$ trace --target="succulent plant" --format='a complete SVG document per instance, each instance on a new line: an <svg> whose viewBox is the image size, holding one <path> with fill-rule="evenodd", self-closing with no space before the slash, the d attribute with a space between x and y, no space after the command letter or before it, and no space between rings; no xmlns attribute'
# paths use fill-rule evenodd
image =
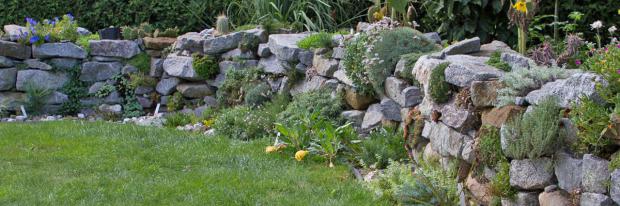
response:
<svg viewBox="0 0 620 206"><path fill-rule="evenodd" d="M221 15L217 17L216 24L216 28L217 34L222 35L229 33L230 29L229 24L229 20L227 16L223 14L221 14Z"/></svg>

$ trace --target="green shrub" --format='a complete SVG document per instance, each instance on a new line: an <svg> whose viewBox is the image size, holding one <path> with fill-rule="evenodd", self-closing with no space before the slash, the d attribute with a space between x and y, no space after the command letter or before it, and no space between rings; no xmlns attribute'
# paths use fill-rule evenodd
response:
<svg viewBox="0 0 620 206"><path fill-rule="evenodd" d="M329 167L333 168L337 156L342 153L342 150L344 150L344 146L343 142L347 142L352 140L352 138L357 139L357 134L356 130L352 127L352 123L348 123L342 126L338 126L326 119L319 117L314 124L313 129L313 136L312 143L308 149L312 154L316 154L322 157L327 160Z"/></svg>
<svg viewBox="0 0 620 206"><path fill-rule="evenodd" d="M66 94L68 97L68 101L64 102L61 106L60 113L70 115L78 113L82 108L81 99L88 96L86 83L79 80L81 73L81 67L76 67L66 71L69 78L69 80L61 89L62 93Z"/></svg>
<svg viewBox="0 0 620 206"><path fill-rule="evenodd" d="M249 30L254 29L258 27L258 25L254 24L246 24L238 26L235 28L235 32L237 32Z"/></svg>
<svg viewBox="0 0 620 206"><path fill-rule="evenodd" d="M615 171L616 169L620 169L620 153L614 153L616 154L612 155L611 160L609 166L609 171Z"/></svg>
<svg viewBox="0 0 620 206"><path fill-rule="evenodd" d="M572 144L572 149L581 154L589 153L601 156L605 149L612 144L610 140L602 135L604 130L607 129L610 122L610 110L586 97L582 97L579 105L573 105L570 115L571 120L577 129L578 140Z"/></svg>
<svg viewBox="0 0 620 206"><path fill-rule="evenodd" d="M374 131L369 134L368 139L362 141L360 147L360 153L358 157L361 164L362 165L372 168L381 169L385 169L388 165L390 161L397 161L399 162L408 158L407 153L403 146L404 144L403 133L393 128L381 128L381 129Z"/></svg>
<svg viewBox="0 0 620 206"><path fill-rule="evenodd" d="M171 113L165 116L164 126L167 127L171 128L175 128L179 126L184 126L192 123L193 115L193 114L184 113L180 112L174 112L176 113Z"/></svg>
<svg viewBox="0 0 620 206"><path fill-rule="evenodd" d="M333 44L332 37L333 35L329 33L325 32L319 32L321 33L312 34L297 42L297 46L300 48L305 49L330 48L331 48Z"/></svg>
<svg viewBox="0 0 620 206"><path fill-rule="evenodd" d="M127 40L131 40L138 39L146 37L153 37L153 33L155 32L155 28L150 24L146 22L142 22L139 26L135 27L125 26L121 27L123 39Z"/></svg>
<svg viewBox="0 0 620 206"><path fill-rule="evenodd" d="M506 73L500 80L504 86L504 87L498 90L498 103L496 106L500 107L512 104L514 104L515 98L518 97L527 95L528 93L541 87L548 82L551 82L560 79L566 78L570 75L566 70L555 67L548 68L544 67L533 66L531 69L522 69Z"/></svg>
<svg viewBox="0 0 620 206"><path fill-rule="evenodd" d="M507 160L502 151L501 145L500 134L498 129L492 126L484 126L478 131L479 141L477 152L478 152L477 157L480 164L487 166L492 167L496 166L499 162L507 161Z"/></svg>
<svg viewBox="0 0 620 206"><path fill-rule="evenodd" d="M363 62L365 58L366 47L368 40L368 36L365 34L361 34L351 41L347 42L345 46L345 55L343 61L344 68L347 75L352 81L355 86L359 92L367 96L374 96L374 90L367 75L365 75L365 66Z"/></svg>
<svg viewBox="0 0 620 206"><path fill-rule="evenodd" d="M449 83L445 81L445 71L449 64L450 63L442 63L432 70L429 82L429 91L432 98L436 103L446 103L450 99L451 93L450 87Z"/></svg>
<svg viewBox="0 0 620 206"><path fill-rule="evenodd" d="M491 182L490 187L491 194L496 197L500 197L507 198L511 199L515 197L517 190L510 185L510 163L506 161L500 161L497 167L498 171L495 177Z"/></svg>
<svg viewBox="0 0 620 206"><path fill-rule="evenodd" d="M495 67L501 70L506 72L510 72L512 70L511 66L507 63L501 60L501 52L497 51L496 51L494 52L493 52L489 59L486 63L487 65Z"/></svg>
<svg viewBox="0 0 620 206"><path fill-rule="evenodd" d="M230 138L244 140L249 140L267 136L273 128L275 118L273 114L269 114L260 109L256 109L245 106L240 106L232 108L224 109L211 128L215 129L216 134L226 136Z"/></svg>
<svg viewBox="0 0 620 206"><path fill-rule="evenodd" d="M77 40L78 36L77 30L78 26L77 21L75 21L73 16L69 14L61 16L63 17L59 19L58 18L51 20L43 20L42 22L38 22L32 18L26 18L26 22L25 31L21 31L23 33L18 40L19 43L26 45L40 45L44 43L56 42L65 41L75 42Z"/></svg>
<svg viewBox="0 0 620 206"><path fill-rule="evenodd" d="M93 34L89 35L79 36L76 42L77 44L83 48L89 53L90 53L90 45L89 41L92 40L99 40L100 38L99 34Z"/></svg>
<svg viewBox="0 0 620 206"><path fill-rule="evenodd" d="M141 86L146 87L154 87L157 85L158 81L157 79L144 74L145 73L133 73L129 75L129 88L134 89Z"/></svg>
<svg viewBox="0 0 620 206"><path fill-rule="evenodd" d="M149 73L150 69L151 57L147 54L143 52L133 57L127 61L127 64L131 65L137 68L141 73L145 73L145 74Z"/></svg>
<svg viewBox="0 0 620 206"><path fill-rule="evenodd" d="M264 103L270 100L272 95L271 87L266 83L261 83L257 85L250 85L252 86L251 88L249 84L246 88L249 88L244 98L244 104L253 107L261 106Z"/></svg>
<svg viewBox="0 0 620 206"><path fill-rule="evenodd" d="M123 112L123 118L130 118L142 116L144 112L142 105L140 104L134 94L131 96L125 96L123 100L123 106L122 104Z"/></svg>
<svg viewBox="0 0 620 206"><path fill-rule="evenodd" d="M554 152L562 142L558 133L560 118L560 109L555 98L550 97L544 100L530 112L513 118L506 123L505 128L500 132L507 137L507 149L503 152L508 156L515 159L536 158L549 154L553 154Z"/></svg>
<svg viewBox="0 0 620 206"><path fill-rule="evenodd" d="M94 96L100 98L104 98L111 94L112 92L116 91L116 87L114 85L105 83L94 95Z"/></svg>
<svg viewBox="0 0 620 206"><path fill-rule="evenodd" d="M211 79L215 77L219 72L219 67L216 59L208 55L201 56L200 54L194 54L193 56L193 60L192 65L197 74L202 78L207 79Z"/></svg>
<svg viewBox="0 0 620 206"><path fill-rule="evenodd" d="M179 28L175 26L174 28L167 28L163 31L159 30L161 29L156 29L154 33L153 32L153 37L157 38L158 37L162 37L175 38L179 36Z"/></svg>
<svg viewBox="0 0 620 206"><path fill-rule="evenodd" d="M243 93L250 88L244 88L244 86L251 86L254 84L258 84L263 74L263 70L256 68L246 68L248 69L241 70L229 69L226 74L226 78L217 92L216 96L219 104L223 106L228 105L232 106L242 104L244 99Z"/></svg>
<svg viewBox="0 0 620 206"><path fill-rule="evenodd" d="M245 52L250 51L255 51L257 50L260 43L260 40L254 36L252 35L243 35L243 36L240 42L239 43L238 47L241 51Z"/></svg>
<svg viewBox="0 0 620 206"><path fill-rule="evenodd" d="M28 82L25 86L25 100L24 104L26 109L28 113L33 115L37 115L42 113L45 105L46 105L47 98L53 91L49 89L37 86L34 82Z"/></svg>
<svg viewBox="0 0 620 206"><path fill-rule="evenodd" d="M400 73L399 77L404 79L411 83L415 86L420 86L420 84L417 80L413 75L412 70L419 58L432 52L415 52L407 54L401 56L401 59L405 59L405 69ZM438 50L436 50L432 51L434 52Z"/></svg>
<svg viewBox="0 0 620 206"><path fill-rule="evenodd" d="M338 120L341 112L343 110L344 106L343 100L339 98L332 98L330 90L324 89L320 89L318 90L312 91L294 96L293 99L284 111L278 114L278 122L285 122L292 121L299 117L299 115L304 116L309 115L315 113L319 113L323 117L332 120Z"/></svg>
<svg viewBox="0 0 620 206"><path fill-rule="evenodd" d="M180 92L175 92L174 94L170 96L167 103L167 107L168 111L176 111L184 108L185 100L184 98Z"/></svg>

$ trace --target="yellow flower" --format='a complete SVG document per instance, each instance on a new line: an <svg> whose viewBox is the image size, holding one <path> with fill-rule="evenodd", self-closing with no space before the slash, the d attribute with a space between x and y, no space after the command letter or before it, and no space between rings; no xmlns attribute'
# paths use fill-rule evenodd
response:
<svg viewBox="0 0 620 206"><path fill-rule="evenodd" d="M273 146L268 146L265 148L265 152L268 153L272 153L277 151L277 147Z"/></svg>
<svg viewBox="0 0 620 206"><path fill-rule="evenodd" d="M376 12L373 14L373 18L378 21L383 19L384 18L384 14L381 12Z"/></svg>
<svg viewBox="0 0 620 206"><path fill-rule="evenodd" d="M527 7L525 0L518 0L513 6L514 9L523 13L527 13L528 12Z"/></svg>
<svg viewBox="0 0 620 206"><path fill-rule="evenodd" d="M295 155L295 159L298 161L302 161L304 158L309 152L305 150L300 150L296 152Z"/></svg>

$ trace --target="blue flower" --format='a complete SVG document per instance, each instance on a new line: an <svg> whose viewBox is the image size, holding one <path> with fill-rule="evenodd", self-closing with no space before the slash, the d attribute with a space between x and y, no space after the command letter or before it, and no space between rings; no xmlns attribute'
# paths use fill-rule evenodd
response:
<svg viewBox="0 0 620 206"><path fill-rule="evenodd" d="M32 18L27 17L26 20L29 24L34 25L38 24L37 23L36 20L35 20Z"/></svg>
<svg viewBox="0 0 620 206"><path fill-rule="evenodd" d="M31 26L30 29L31 34L36 34L37 33L35 27L33 26Z"/></svg>
<svg viewBox="0 0 620 206"><path fill-rule="evenodd" d="M38 36L32 36L30 39L30 44L34 44L38 42L40 39Z"/></svg>
<svg viewBox="0 0 620 206"><path fill-rule="evenodd" d="M52 35L48 34L44 37L45 41L46 42L51 42L51 36Z"/></svg>
<svg viewBox="0 0 620 206"><path fill-rule="evenodd" d="M72 22L74 20L74 16L70 13L67 13L66 17L67 16Z"/></svg>

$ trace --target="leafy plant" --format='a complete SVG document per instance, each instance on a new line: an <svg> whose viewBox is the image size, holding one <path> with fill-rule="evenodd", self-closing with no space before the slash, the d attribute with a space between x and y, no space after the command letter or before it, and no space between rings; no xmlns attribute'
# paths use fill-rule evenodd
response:
<svg viewBox="0 0 620 206"><path fill-rule="evenodd" d="M403 146L404 144L402 131L399 131L394 128L381 128L372 132L371 132L366 140L362 140L360 147L360 153L357 157L362 165L372 168L381 169L385 169L391 161L397 161L399 162L407 158L407 154Z"/></svg>
<svg viewBox="0 0 620 206"><path fill-rule="evenodd" d="M127 61L127 64L131 65L137 68L142 73L148 73L150 70L151 57L147 54L144 52L141 53L133 57Z"/></svg>
<svg viewBox="0 0 620 206"><path fill-rule="evenodd" d="M507 63L501 60L501 52L497 51L493 52L489 59L486 63L487 65L495 67L506 72L510 72L512 70L511 66Z"/></svg>
<svg viewBox="0 0 620 206"><path fill-rule="evenodd" d="M610 123L610 119L609 114L612 113L608 109L586 97L582 97L580 105L573 105L570 115L571 120L575 125L577 129L578 140L572 146L573 149L581 154L590 153L597 155L601 155L605 148L611 145L611 141L607 138L603 137L603 133L607 130Z"/></svg>
<svg viewBox="0 0 620 206"><path fill-rule="evenodd" d="M449 83L446 82L445 77L445 71L449 64L450 63L443 63L438 65L435 69L432 70L429 82L429 92L434 102L440 103L444 103L448 101L451 95L450 94L451 92Z"/></svg>
<svg viewBox="0 0 620 206"><path fill-rule="evenodd" d="M179 126L184 126L192 123L192 119L193 119L192 114L185 113L181 112L174 112L176 113L171 113L165 116L165 120L163 126L171 128L175 128Z"/></svg>
<svg viewBox="0 0 620 206"><path fill-rule="evenodd" d="M269 114L260 109L255 109L245 106L239 106L232 108L224 109L211 128L215 129L216 134L226 136L234 139L247 140L264 137L268 135L273 128L275 118L275 114Z"/></svg>
<svg viewBox="0 0 620 206"><path fill-rule="evenodd" d="M496 106L500 107L514 103L516 97L523 96L532 91L541 87L546 83L560 79L567 78L570 74L565 70L560 68L554 67L549 68L545 67L534 66L529 69L520 69L505 74L500 80L504 86L504 87L498 90L498 102Z"/></svg>
<svg viewBox="0 0 620 206"><path fill-rule="evenodd" d="M365 34L361 34L354 39L346 43L345 51L345 55L343 61L344 68L347 75L352 81L358 91L363 94L369 96L374 96L374 90L366 74L363 61L365 57L366 45L368 41L368 36Z"/></svg>
<svg viewBox="0 0 620 206"><path fill-rule="evenodd" d="M620 153L616 153L615 155L612 155L611 160L609 166L609 171L615 171L616 169L620 169Z"/></svg>
<svg viewBox="0 0 620 206"><path fill-rule="evenodd" d="M75 42L78 37L77 29L78 25L74 18L71 14L68 14L61 17L63 18L56 18L52 20L47 20L47 19L42 22L38 22L32 18L26 17L26 30L22 32L19 36L18 42L25 45L40 45L44 43L58 42L64 40Z"/></svg>
<svg viewBox="0 0 620 206"><path fill-rule="evenodd" d="M322 117L326 118L330 120L337 120L344 106L342 99L338 98L331 98L331 92L329 92L325 89L320 89L318 90L312 91L294 96L292 102L290 102L285 110L278 114L278 122L286 122L293 121L301 116L317 113Z"/></svg>
<svg viewBox="0 0 620 206"><path fill-rule="evenodd" d="M112 92L116 91L116 87L114 85L110 84L105 84L93 95L96 97L100 98L104 98L111 94Z"/></svg>
<svg viewBox="0 0 620 206"><path fill-rule="evenodd" d="M508 145L504 153L508 156L515 159L533 158L537 158L554 152L559 144L562 142L558 133L560 118L560 108L557 103L557 99L550 97L543 101L530 112L513 118L507 122L504 129L502 129L502 136L506 136L506 145Z"/></svg>
<svg viewBox="0 0 620 206"><path fill-rule="evenodd" d="M235 27L235 32L237 32L249 30L254 29L258 27L258 25L254 24L246 24L242 25Z"/></svg>
<svg viewBox="0 0 620 206"><path fill-rule="evenodd" d="M250 88L249 89L246 94L244 98L244 104L252 107L256 107L261 105L266 102L267 102L271 99L272 93L271 88L268 84L263 82Z"/></svg>
<svg viewBox="0 0 620 206"><path fill-rule="evenodd" d="M479 141L477 150L477 158L480 164L488 166L493 167L499 163L507 160L502 151L500 138L500 134L498 129L492 126L484 126L478 131Z"/></svg>
<svg viewBox="0 0 620 206"><path fill-rule="evenodd" d="M152 37L154 32L156 31L154 27L149 23L148 22L144 22L139 25L139 26L135 27L125 26L121 27L123 39L127 40L131 40L138 39L146 37Z"/></svg>
<svg viewBox="0 0 620 206"><path fill-rule="evenodd" d="M24 104L26 108L30 114L37 115L42 113L45 105L46 105L47 97L52 94L52 90L39 86L32 82L28 82L25 86L25 100Z"/></svg>
<svg viewBox="0 0 620 206"><path fill-rule="evenodd" d="M494 179L491 180L490 187L491 194L496 197L502 197L511 199L514 198L518 191L510 185L510 163L506 161L500 161L498 165L497 164L498 171Z"/></svg>
<svg viewBox="0 0 620 206"><path fill-rule="evenodd" d="M81 73L81 67L76 67L68 70L67 72L69 79L67 83L61 88L61 91L68 96L68 101L64 102L61 106L60 113L65 114L75 114L79 112L82 108L81 99L87 96L87 88L85 83L79 80Z"/></svg>
<svg viewBox="0 0 620 206"><path fill-rule="evenodd" d="M208 55L201 56L201 55L197 53L192 56L193 60L192 65L197 74L202 78L207 79L211 79L215 77L219 72L219 67L216 60L212 57Z"/></svg>
<svg viewBox="0 0 620 206"><path fill-rule="evenodd" d="M246 91L255 85L259 83L262 78L263 74L263 70L256 68L248 68L243 70L229 69L226 74L226 78L218 90L216 95L218 102L222 105L229 105L233 106L243 103Z"/></svg>
<svg viewBox="0 0 620 206"><path fill-rule="evenodd" d="M327 48L331 48L333 43L332 42L332 34L325 32L321 32L316 34L312 34L297 42L298 47L304 49L308 49Z"/></svg>
<svg viewBox="0 0 620 206"><path fill-rule="evenodd" d="M180 92L176 92L171 96L170 96L167 103L167 107L168 111L176 111L184 108L185 100L184 98Z"/></svg>
<svg viewBox="0 0 620 206"><path fill-rule="evenodd" d="M80 35L77 40L76 43L83 48L89 53L90 53L90 45L89 41L92 40L99 40L100 38L99 34L92 34L90 35Z"/></svg>
<svg viewBox="0 0 620 206"><path fill-rule="evenodd" d="M158 84L158 80L143 73L133 73L129 75L129 88L134 89L141 86L146 87L154 87Z"/></svg>
<svg viewBox="0 0 620 206"><path fill-rule="evenodd" d="M324 119L314 124L314 132L316 136L314 137L309 150L314 153L318 154L326 158L330 167L334 167L333 163L337 155L344 146L342 142L343 137L349 137L356 133L352 126L352 123L349 123L342 126L336 128L332 123Z"/></svg>
<svg viewBox="0 0 620 206"><path fill-rule="evenodd" d="M153 37L157 38L158 37L162 37L175 38L179 36L179 28L175 26L174 28L166 28L165 30L161 31L160 29L156 29L153 34Z"/></svg>

